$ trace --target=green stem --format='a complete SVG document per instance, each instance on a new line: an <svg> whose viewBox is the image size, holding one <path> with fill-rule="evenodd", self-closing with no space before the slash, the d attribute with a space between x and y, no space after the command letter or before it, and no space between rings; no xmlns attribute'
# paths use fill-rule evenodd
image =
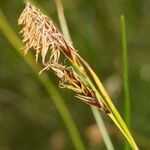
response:
<svg viewBox="0 0 150 150"><path fill-rule="evenodd" d="M129 129L130 127L131 114L130 105L130 97L129 86L128 71L128 63L127 48L126 36L126 32L125 19L123 15L121 15L121 22L122 38L122 52L123 68L123 81L124 89L125 105L125 121L128 127ZM128 143L125 143L125 150L129 150L130 148Z"/></svg>
<svg viewBox="0 0 150 150"><path fill-rule="evenodd" d="M47 92L51 98L56 107L60 114L63 120L66 125L67 129L74 144L77 150L85 150L85 148L82 140L75 124L66 105L58 92L55 87L49 79L47 75L45 73L41 74L43 75L37 76L39 80L45 88ZM21 42L9 24L5 17L3 13L0 8L0 29L1 29L8 40L16 50L22 57L25 61L28 64L35 74L37 74L41 68L40 67L38 64L35 64L35 60L31 54L29 52L27 57L24 57L22 52L19 48L23 47Z"/></svg>

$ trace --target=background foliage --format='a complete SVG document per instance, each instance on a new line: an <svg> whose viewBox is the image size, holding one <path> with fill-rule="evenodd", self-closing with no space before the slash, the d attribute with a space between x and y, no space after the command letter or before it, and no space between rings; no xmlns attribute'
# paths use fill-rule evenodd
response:
<svg viewBox="0 0 150 150"><path fill-rule="evenodd" d="M149 31L150 21L149 19L150 15L149 11L150 5L150 1L146 0L117 0L111 1L105 0L75 0L63 0L66 17L71 35L75 46L79 51L80 54L87 60L102 79L106 87L112 96L117 107L123 116L124 112L124 105L122 85L121 31L120 28L120 15L124 14L126 18L127 36L129 60L129 76L131 96L132 124L132 130L138 144L141 148L146 150L150 149L149 138L150 140L150 118L149 120L150 112L149 108L150 104L149 98L150 96L150 52L149 50L150 46L150 29ZM13 149L18 150L35 149L39 150L56 149L73 149L72 143L68 134L66 128L52 102L45 90L39 81L37 77L17 53L5 37L1 31L0 34L0 149L9 150ZM70 91L64 90L57 88L64 99L72 115L88 149L105 149L101 135L99 135L91 111L88 106L76 99ZM0 6L5 15L15 31L19 32L20 29L17 24L17 20L25 5L19 0L0 0ZM57 25L59 26L55 4L53 0L43 0L41 1L37 1L48 13ZM104 116L107 127L117 150L123 141L120 137L120 134L116 128L108 118ZM53 83L57 86L58 81L52 73L48 72L49 78L52 79Z"/></svg>

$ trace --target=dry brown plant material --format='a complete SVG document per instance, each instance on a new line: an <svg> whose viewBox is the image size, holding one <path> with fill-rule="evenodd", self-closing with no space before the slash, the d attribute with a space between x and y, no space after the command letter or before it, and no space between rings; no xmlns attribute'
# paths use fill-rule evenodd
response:
<svg viewBox="0 0 150 150"><path fill-rule="evenodd" d="M21 32L23 36L23 43L25 43L24 50L25 54L27 53L29 49L33 48L36 52L36 63L38 60L39 53L41 53L42 58L42 62L45 67L44 68L40 73L45 70L52 69L56 75L57 75L60 80L58 85L62 88L65 88L73 90L76 94L76 97L87 103L91 105L96 106L106 113L109 113L109 110L102 101L98 101L94 91L88 83L84 80L84 76L87 76L85 71L81 63L76 50L75 49L72 45L72 44L66 41L61 33L57 30L52 21L37 8L28 2L26 2L26 6L19 19L18 22L19 25L23 25ZM72 66L68 67L67 67L59 62L60 54L61 52L70 60L74 67L76 64L80 69L82 72L79 74Z"/></svg>

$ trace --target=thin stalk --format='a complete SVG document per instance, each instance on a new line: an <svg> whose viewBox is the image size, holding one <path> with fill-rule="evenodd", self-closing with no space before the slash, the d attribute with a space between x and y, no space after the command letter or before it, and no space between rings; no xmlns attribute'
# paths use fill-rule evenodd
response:
<svg viewBox="0 0 150 150"><path fill-rule="evenodd" d="M59 93L48 77L44 72L43 74L39 76L39 74L37 77L41 83L45 88L49 96L53 102L58 111L59 111L60 115L64 122L66 126L72 140L74 145L77 150L85 150L85 149L84 145L77 128L73 119L67 107ZM35 64L35 60L32 54L30 53L29 52L27 57L25 57L20 49L22 47L23 47L22 43L17 36L9 24L5 17L3 13L0 8L0 28L3 32L6 37L11 44L22 57L24 60L29 66L36 75L37 73L41 68L38 64Z"/></svg>
<svg viewBox="0 0 150 150"><path fill-rule="evenodd" d="M95 119L100 132L102 136L107 149L110 150L114 150L114 148L111 140L108 133L103 120L99 111L97 111L99 110L91 106L91 109ZM68 26L66 21L64 12L63 7L62 1L60 0L55 0L56 5L57 9L57 12L61 28L62 32L64 36L68 41L72 41L69 31ZM78 70L80 71L79 68Z"/></svg>
<svg viewBox="0 0 150 150"><path fill-rule="evenodd" d="M131 115L130 100L129 84L128 73L128 63L127 48L126 33L125 18L122 14L120 20L121 21L121 25L122 41L122 52L123 68L123 83L124 89L125 105L125 118L124 116L126 124L128 127L129 129L131 125L130 126ZM125 150L129 150L130 148L128 143L125 143Z"/></svg>
<svg viewBox="0 0 150 150"><path fill-rule="evenodd" d="M105 126L102 118L100 114L98 109L94 107L91 107L93 113L96 121L97 123L97 125L103 137L103 139L107 149L110 150L114 150L114 148L111 141Z"/></svg>

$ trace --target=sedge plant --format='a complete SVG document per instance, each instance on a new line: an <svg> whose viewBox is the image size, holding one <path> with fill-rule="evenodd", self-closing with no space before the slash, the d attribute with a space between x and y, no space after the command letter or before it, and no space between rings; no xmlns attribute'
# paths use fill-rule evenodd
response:
<svg viewBox="0 0 150 150"><path fill-rule="evenodd" d="M39 72L41 73L46 70L52 70L59 79L59 88L66 88L70 90L74 91L76 97L86 103L90 105L95 106L105 113L106 115L110 117L128 141L134 150L139 150L131 134L122 118L117 110L99 78L87 62L79 55L78 51L74 48L73 44L65 40L63 36L57 29L53 23L51 19L44 14L36 7L32 4L27 1L26 6L21 15L17 23L23 27L21 31L23 36L24 50L25 55L32 47L35 51L35 55L36 63L39 59L39 54L41 54L42 59L43 69ZM64 55L70 63L70 65L66 65L60 58ZM89 77L89 72L95 82Z"/></svg>

